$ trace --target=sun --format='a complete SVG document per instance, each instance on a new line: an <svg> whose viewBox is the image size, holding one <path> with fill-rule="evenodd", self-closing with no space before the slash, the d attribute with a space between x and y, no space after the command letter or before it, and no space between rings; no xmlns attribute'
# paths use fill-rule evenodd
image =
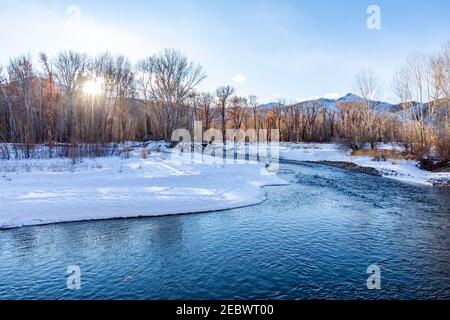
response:
<svg viewBox="0 0 450 320"><path fill-rule="evenodd" d="M88 80L84 83L83 87L83 91L86 95L93 96L97 96L101 94L103 85L103 81L101 78L98 78L94 79Z"/></svg>

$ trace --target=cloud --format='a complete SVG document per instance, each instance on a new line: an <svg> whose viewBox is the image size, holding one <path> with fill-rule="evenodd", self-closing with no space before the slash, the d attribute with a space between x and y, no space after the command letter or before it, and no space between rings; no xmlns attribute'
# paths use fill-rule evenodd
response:
<svg viewBox="0 0 450 320"><path fill-rule="evenodd" d="M36 57L39 52L43 50L51 56L63 50L73 50L85 52L91 55L95 55L108 51L114 54L125 54L133 61L143 58L142 52L154 52L159 50L158 40L146 41L142 36L114 25L100 21L85 13L84 7L72 5L65 8L34 4L36 3L25 2L16 7L9 8L8 14L1 12L0 17L0 39L4 40L0 52L0 62L7 63L9 57L26 54ZM20 38L16 34L21 34Z"/></svg>
<svg viewBox="0 0 450 320"><path fill-rule="evenodd" d="M238 84L243 84L241 83L245 82L246 78L245 76L239 73L237 74L236 75L232 80L234 80L232 81Z"/></svg>
<svg viewBox="0 0 450 320"><path fill-rule="evenodd" d="M342 96L338 93L333 92L331 93L327 93L321 96L312 96L305 98L301 98L295 99L298 101L296 102L301 102L314 100L323 99L321 98L328 99L337 99L341 97Z"/></svg>
<svg viewBox="0 0 450 320"><path fill-rule="evenodd" d="M323 98L328 99L337 99L341 97L342 96L338 93L334 93L336 92L332 93L328 93L323 96Z"/></svg>

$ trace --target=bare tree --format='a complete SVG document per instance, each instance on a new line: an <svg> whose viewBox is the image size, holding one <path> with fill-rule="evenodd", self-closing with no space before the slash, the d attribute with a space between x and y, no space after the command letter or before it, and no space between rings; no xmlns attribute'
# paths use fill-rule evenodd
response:
<svg viewBox="0 0 450 320"><path fill-rule="evenodd" d="M53 71L47 56L41 52L40 57L41 62L46 73L46 78L47 78L44 95L45 105L45 114L47 119L46 128L47 141L50 147L53 145L54 135L53 131L54 127L54 112L55 106L57 102L57 97Z"/></svg>
<svg viewBox="0 0 450 320"><path fill-rule="evenodd" d="M74 96L80 92L84 81L86 77L86 72L89 66L89 61L86 54L82 54L71 51L65 51L58 54L53 63L55 70L55 77L59 85L69 101L69 105L74 98Z"/></svg>
<svg viewBox="0 0 450 320"><path fill-rule="evenodd" d="M363 128L362 137L365 142L370 142L371 148L374 149L375 135L375 110L376 104L375 99L378 93L379 88L378 84L378 80L376 76L373 71L369 70L363 70L358 73L355 77L355 81L354 85L357 91L362 98L360 105L363 123L361 124Z"/></svg>
<svg viewBox="0 0 450 320"><path fill-rule="evenodd" d="M418 142L415 153L426 153L429 146L430 137L432 129L430 126L435 110L433 103L425 103L432 101L435 95L432 91L433 85L432 66L431 68L430 59L423 55L416 54L408 59L406 65L397 72L394 78L394 90L400 99L403 107L405 120L408 124L406 129L412 153L413 151L413 141L417 140Z"/></svg>
<svg viewBox="0 0 450 320"><path fill-rule="evenodd" d="M226 134L226 111L229 98L233 95L235 91L233 87L229 86L221 86L223 87L219 87L216 91L216 95L218 99L218 101L220 105L221 116L221 120L222 136L225 144Z"/></svg>
<svg viewBox="0 0 450 320"><path fill-rule="evenodd" d="M230 118L232 119L233 127L234 130L237 130L241 128L242 122L244 118L245 113L247 104L247 99L242 97L235 96L231 98L230 109L229 107Z"/></svg>
<svg viewBox="0 0 450 320"><path fill-rule="evenodd" d="M129 98L133 96L134 92L134 74L132 70L131 65L127 58L124 56L118 56L115 60L114 67L114 71L113 75L115 88L116 102L116 106L118 114L119 124L119 132L118 136L120 141L124 141L126 136L127 122L126 111L128 106Z"/></svg>
<svg viewBox="0 0 450 320"><path fill-rule="evenodd" d="M58 54L53 63L55 70L54 75L55 79L62 90L67 107L67 113L62 111L60 126L65 129L67 140L74 136L76 123L75 114L75 99L79 96L86 77L86 72L88 68L88 59L86 55L77 53L73 51L65 51Z"/></svg>
<svg viewBox="0 0 450 320"><path fill-rule="evenodd" d="M151 79L149 83L150 87L149 93L152 100L160 102L164 112L166 124L166 138L170 137L172 131L180 126L182 117L186 114L185 104L186 100L193 91L206 77L206 75L201 66L189 61L181 52L171 49L167 49L161 53L146 60L147 67L146 69L150 71L148 75Z"/></svg>
<svg viewBox="0 0 450 320"><path fill-rule="evenodd" d="M7 116L4 118L8 119L5 121L9 126L8 130L2 133L3 137L3 141L7 142L11 142L15 143L17 138L16 130L16 125L15 114L13 111L12 102L9 95L7 91L7 79L3 75L3 70L0 65L0 86L3 99L3 103L7 106L5 107ZM4 127L6 128L6 124Z"/></svg>
<svg viewBox="0 0 450 320"><path fill-rule="evenodd" d="M144 130L146 138L147 139L149 131L150 117L150 111L152 92L152 88L151 84L153 72L153 63L151 58L147 58L138 62L136 70L136 88L138 96L143 102L144 104L145 111Z"/></svg>
<svg viewBox="0 0 450 320"><path fill-rule="evenodd" d="M284 109L286 105L286 101L282 99L278 99L278 100L272 107L272 111L275 117L276 121L276 127L280 132L280 139L283 139L282 130L283 108Z"/></svg>
<svg viewBox="0 0 450 320"><path fill-rule="evenodd" d="M254 128L255 132L258 132L258 110L258 104L257 97L253 95L252 94L249 98L248 103L249 101L249 106L251 109L253 114Z"/></svg>
<svg viewBox="0 0 450 320"><path fill-rule="evenodd" d="M16 89L16 98L20 108L23 105L25 113L25 122L21 127L21 135L24 142L28 145L36 142L37 134L36 121L37 115L34 106L34 100L33 89L36 78L36 75L30 57L23 56L15 59L11 59L8 67L9 79Z"/></svg>
<svg viewBox="0 0 450 320"><path fill-rule="evenodd" d="M211 125L215 115L215 110L214 106L215 102L215 98L212 94L208 93L202 93L199 98L200 98L200 103L199 101L200 107L200 118L203 122L203 130L207 130L211 128Z"/></svg>
<svg viewBox="0 0 450 320"><path fill-rule="evenodd" d="M434 118L436 134L438 138L436 143L438 150L442 156L446 158L450 157L450 41L443 46L441 51L431 58L432 79L433 85L434 99L430 106L431 112L429 112L429 118L439 107L439 111L435 120Z"/></svg>
<svg viewBox="0 0 450 320"><path fill-rule="evenodd" d="M303 110L305 115L304 126L302 141L306 140L304 139L311 140L314 136L314 135L316 128L316 121L323 109L323 105L321 102L317 101L308 101L303 104Z"/></svg>

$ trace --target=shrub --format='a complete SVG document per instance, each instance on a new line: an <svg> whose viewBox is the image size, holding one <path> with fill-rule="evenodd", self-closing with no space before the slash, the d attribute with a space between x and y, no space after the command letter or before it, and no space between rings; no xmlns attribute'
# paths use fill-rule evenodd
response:
<svg viewBox="0 0 450 320"><path fill-rule="evenodd" d="M404 158L400 152L396 150L383 150L365 149L361 149L359 150L353 150L351 154L353 156L368 156L375 160L380 161L386 161L387 159L396 160L400 160L404 159Z"/></svg>
<svg viewBox="0 0 450 320"><path fill-rule="evenodd" d="M450 128L445 129L447 130L442 130L439 134L437 138L436 145L436 149L438 154L441 158L446 160L450 160Z"/></svg>

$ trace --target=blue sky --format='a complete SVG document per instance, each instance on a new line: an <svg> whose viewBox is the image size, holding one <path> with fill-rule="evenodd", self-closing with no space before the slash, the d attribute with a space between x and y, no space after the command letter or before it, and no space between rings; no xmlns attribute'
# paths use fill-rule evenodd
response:
<svg viewBox="0 0 450 320"><path fill-rule="evenodd" d="M75 49L95 54L108 50L114 53L124 53L134 61L169 47L181 50L193 60L202 64L208 75L202 89L213 90L219 85L228 84L235 86L240 95L255 94L265 103L281 97L291 101L314 96L343 95L353 90L354 74L362 69L372 69L378 76L381 82L380 99L396 101L391 89L392 75L411 54L418 52L431 53L436 50L446 41L450 41L450 2L442 0L414 1L348 0L344 1L322 0L311 1L213 0L81 1L77 0L61 1L0 0L0 63L6 63L11 55L28 54L36 56L39 51L44 51L52 55L62 49ZM369 30L366 25L368 5L377 4L381 10L381 30Z"/></svg>

